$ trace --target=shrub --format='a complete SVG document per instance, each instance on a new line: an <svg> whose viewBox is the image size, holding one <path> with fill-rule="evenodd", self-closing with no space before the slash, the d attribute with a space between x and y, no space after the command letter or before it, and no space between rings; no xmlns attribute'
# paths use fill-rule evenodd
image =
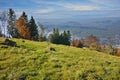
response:
<svg viewBox="0 0 120 80"><path fill-rule="evenodd" d="M86 47L90 47L91 45L91 44L95 43L93 44L99 43L98 38L97 37L93 35L88 35L90 36L86 37L85 41L84 39L84 44Z"/></svg>
<svg viewBox="0 0 120 80"><path fill-rule="evenodd" d="M116 56L120 56L120 49L117 49L117 51Z"/></svg>
<svg viewBox="0 0 120 80"><path fill-rule="evenodd" d="M71 46L77 47L81 48L84 47L82 42L80 40L76 39L77 40L73 40L71 44Z"/></svg>

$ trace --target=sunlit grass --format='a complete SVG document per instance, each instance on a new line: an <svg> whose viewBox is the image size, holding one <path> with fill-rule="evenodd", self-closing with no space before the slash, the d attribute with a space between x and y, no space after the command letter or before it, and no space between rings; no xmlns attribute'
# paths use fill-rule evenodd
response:
<svg viewBox="0 0 120 80"><path fill-rule="evenodd" d="M14 47L2 48L3 45L0 45L0 80L12 80L16 79L16 80L20 79L33 80L112 80L119 80L120 78L119 73L120 75L120 58L115 56L111 56L111 55L94 51L87 49L76 48L74 47L61 45L57 45L46 42L37 42L26 40L25 39L23 43L23 39L10 39L17 42L17 46L19 47ZM55 49L55 51L51 51L46 49L49 47L51 47ZM4 38L0 38L0 42L2 42Z"/></svg>

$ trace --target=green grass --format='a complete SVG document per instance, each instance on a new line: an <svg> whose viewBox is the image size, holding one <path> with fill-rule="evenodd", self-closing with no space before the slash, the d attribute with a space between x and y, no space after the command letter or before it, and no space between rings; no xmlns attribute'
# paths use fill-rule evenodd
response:
<svg viewBox="0 0 120 80"><path fill-rule="evenodd" d="M46 42L37 42L26 40L24 41L26 42L22 42L22 39L12 39L12 40L17 42L17 45L20 47L14 47L2 48L3 45L0 45L0 80L18 80L22 79L31 80L120 80L120 75L119 77L120 71L120 58L115 56L111 56L111 55L94 51L87 49L83 49L61 45L57 45ZM46 48L50 47L55 48L56 51L51 51ZM0 38L0 42L2 42L4 38Z"/></svg>

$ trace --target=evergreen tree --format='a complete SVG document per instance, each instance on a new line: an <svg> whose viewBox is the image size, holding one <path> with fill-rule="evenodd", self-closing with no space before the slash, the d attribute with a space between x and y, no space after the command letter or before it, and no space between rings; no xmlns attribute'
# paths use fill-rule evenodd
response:
<svg viewBox="0 0 120 80"><path fill-rule="evenodd" d="M0 38L2 36L2 32L1 25L0 26Z"/></svg>
<svg viewBox="0 0 120 80"><path fill-rule="evenodd" d="M27 14L23 11L22 15L21 16L25 21L27 25L28 22L28 18Z"/></svg>
<svg viewBox="0 0 120 80"><path fill-rule="evenodd" d="M49 41L56 44L60 44L60 40L59 29L58 28L54 28L53 31L53 33L49 35Z"/></svg>
<svg viewBox="0 0 120 80"><path fill-rule="evenodd" d="M31 18L28 24L28 27L30 31L32 41L33 40L38 40L38 30L37 26L33 17L31 15Z"/></svg>
<svg viewBox="0 0 120 80"><path fill-rule="evenodd" d="M70 45L71 37L70 31L64 31L64 32L60 34L59 31L59 29L58 28L54 28L53 31L53 33L49 35L49 41L53 43L58 44Z"/></svg>
<svg viewBox="0 0 120 80"><path fill-rule="evenodd" d="M9 36L10 38L10 36L14 38L18 38L19 36L17 29L15 27L16 16L14 11L11 9L9 9L8 16L8 22L7 20L8 24L7 27Z"/></svg>
<svg viewBox="0 0 120 80"><path fill-rule="evenodd" d="M71 36L70 31L64 31L61 35L61 40L62 38L61 43L66 45L70 45L71 40Z"/></svg>

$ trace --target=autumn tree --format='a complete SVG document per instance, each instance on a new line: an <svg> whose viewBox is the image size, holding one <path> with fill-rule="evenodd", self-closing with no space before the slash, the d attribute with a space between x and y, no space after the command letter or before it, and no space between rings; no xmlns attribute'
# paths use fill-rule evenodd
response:
<svg viewBox="0 0 120 80"><path fill-rule="evenodd" d="M120 58L120 49L117 49L116 57L117 56L119 56Z"/></svg>
<svg viewBox="0 0 120 80"><path fill-rule="evenodd" d="M27 28L26 23L25 18L24 20L21 16L16 22L16 24L15 24L19 34L21 38L28 39L30 39L30 31L28 27Z"/></svg>
<svg viewBox="0 0 120 80"><path fill-rule="evenodd" d="M15 27L16 16L14 11L11 9L10 8L8 14L7 27L7 31L9 35L10 38L10 36L14 38L18 38L19 36L17 29Z"/></svg>
<svg viewBox="0 0 120 80"><path fill-rule="evenodd" d="M84 47L84 46L81 40L77 39L73 39L75 40L72 40L71 45L72 46L81 48Z"/></svg>
<svg viewBox="0 0 120 80"><path fill-rule="evenodd" d="M85 42L86 43L84 43L86 47L90 47L92 43L93 45L95 42L95 44L99 42L97 37L93 35L88 35L90 36L86 37Z"/></svg>

